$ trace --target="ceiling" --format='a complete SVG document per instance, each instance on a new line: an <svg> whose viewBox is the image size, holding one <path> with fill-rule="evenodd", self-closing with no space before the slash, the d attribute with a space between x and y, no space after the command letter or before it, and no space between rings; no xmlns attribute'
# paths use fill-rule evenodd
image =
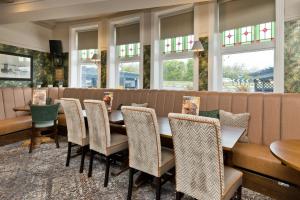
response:
<svg viewBox="0 0 300 200"><path fill-rule="evenodd" d="M0 24L27 22L41 22L52 26L57 23L75 20L82 20L90 18L102 17L114 14L114 13L134 10L143 9L147 9L156 7L171 6L190 3L205 2L209 0L0 0L0 11L1 15L0 20ZM14 1L11 3L7 2Z"/></svg>

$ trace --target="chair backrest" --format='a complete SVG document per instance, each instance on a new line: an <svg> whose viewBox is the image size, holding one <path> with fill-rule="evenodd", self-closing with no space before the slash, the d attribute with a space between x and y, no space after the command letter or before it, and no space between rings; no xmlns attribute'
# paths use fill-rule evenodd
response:
<svg viewBox="0 0 300 200"><path fill-rule="evenodd" d="M126 128L128 138L129 150L129 166L136 169L147 173L158 177L159 168L161 165L161 148L160 135L159 128L156 115L154 109L141 107L123 106L122 111Z"/></svg>
<svg viewBox="0 0 300 200"><path fill-rule="evenodd" d="M203 199L220 200L224 192L224 170L223 161L222 146L219 121L216 119L190 115L169 113L169 118L174 146L176 171L176 190L189 195L197 199Z"/></svg>
<svg viewBox="0 0 300 200"><path fill-rule="evenodd" d="M61 104L54 104L50 105L31 105L30 107L32 118L32 122L37 123L35 122L40 122L53 121L57 119L58 113L58 109L60 105Z"/></svg>
<svg viewBox="0 0 300 200"><path fill-rule="evenodd" d="M82 143L82 139L87 138L85 124L81 105L78 99L66 98L62 98L61 101L64 111L66 119L68 134L68 141L73 143L80 144Z"/></svg>
<svg viewBox="0 0 300 200"><path fill-rule="evenodd" d="M84 104L88 121L89 134L90 148L91 149L100 153L105 154L106 152L107 147L111 146L111 139L109 121L108 114L106 106L104 102L99 100L84 100Z"/></svg>

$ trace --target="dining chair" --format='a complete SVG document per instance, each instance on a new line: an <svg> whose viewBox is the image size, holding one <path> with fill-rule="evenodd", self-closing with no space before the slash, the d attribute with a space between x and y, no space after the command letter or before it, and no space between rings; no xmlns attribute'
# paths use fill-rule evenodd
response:
<svg viewBox="0 0 300 200"><path fill-rule="evenodd" d="M219 119L216 119L190 115L170 113L168 116L172 133L175 154L176 174L176 200L179 200L184 193L196 199L227 200L236 196L241 200L242 173L239 171L223 165L223 154Z"/></svg>
<svg viewBox="0 0 300 200"><path fill-rule="evenodd" d="M132 195L133 179L134 174L137 170L148 174L154 176L155 180L156 190L156 199L159 200L160 199L161 187L162 184L161 177L171 169L174 168L175 161L174 158L173 150L166 148L161 146L160 133L157 118L154 109L150 108L140 107L127 106L123 106L122 109L125 125L128 137L129 149L129 179L128 194L127 199L130 200Z"/></svg>
<svg viewBox="0 0 300 200"><path fill-rule="evenodd" d="M32 131L30 135L30 140L29 153L31 153L33 148L33 142L35 137L35 133L38 131L42 131L44 130L51 129L55 138L56 147L59 148L58 136L57 125L57 120L59 104L54 104L52 105L31 105L30 108L31 113L32 117Z"/></svg>
<svg viewBox="0 0 300 200"><path fill-rule="evenodd" d="M84 168L84 165L85 155L88 149L89 141L88 135L88 131L86 128L84 118L82 111L82 108L79 100L78 99L68 98L62 98L61 101L63 107L66 120L67 128L68 144L68 148L66 164L67 168L69 166L71 155L71 149L72 147L77 145L81 146L81 158L80 171L78 172L82 173Z"/></svg>
<svg viewBox="0 0 300 200"><path fill-rule="evenodd" d="M86 111L87 121L88 119L89 134L90 148L91 152L89 168L88 177L92 177L93 160L95 153L99 153L106 157L106 167L105 174L104 187L107 187L108 183L109 175L109 170L112 159L114 155L120 152L128 149L128 140L127 136L117 133L111 133L107 109L104 101L94 100L84 100L84 104Z"/></svg>

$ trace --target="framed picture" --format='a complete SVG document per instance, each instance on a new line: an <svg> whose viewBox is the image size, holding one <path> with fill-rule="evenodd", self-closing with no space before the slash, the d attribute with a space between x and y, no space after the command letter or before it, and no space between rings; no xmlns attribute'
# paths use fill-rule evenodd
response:
<svg viewBox="0 0 300 200"><path fill-rule="evenodd" d="M34 89L32 95L32 104L35 105L46 105L47 95L47 90L41 89Z"/></svg>
<svg viewBox="0 0 300 200"><path fill-rule="evenodd" d="M0 50L0 80L21 80L32 81L33 67L33 60L32 56L17 54L13 53L1 52Z"/></svg>

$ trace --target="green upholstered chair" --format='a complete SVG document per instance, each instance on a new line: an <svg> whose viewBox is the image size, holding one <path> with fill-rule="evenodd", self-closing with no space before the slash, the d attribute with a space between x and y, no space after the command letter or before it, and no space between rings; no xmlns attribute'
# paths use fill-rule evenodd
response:
<svg viewBox="0 0 300 200"><path fill-rule="evenodd" d="M45 130L50 129L53 131L53 135L55 136L56 147L59 148L58 138L57 127L57 121L59 105L61 104L57 103L59 104L45 105L31 105L30 107L32 118L32 127L31 140L29 149L29 153L31 153L32 152L33 142L35 136L37 132L37 131L41 131Z"/></svg>

